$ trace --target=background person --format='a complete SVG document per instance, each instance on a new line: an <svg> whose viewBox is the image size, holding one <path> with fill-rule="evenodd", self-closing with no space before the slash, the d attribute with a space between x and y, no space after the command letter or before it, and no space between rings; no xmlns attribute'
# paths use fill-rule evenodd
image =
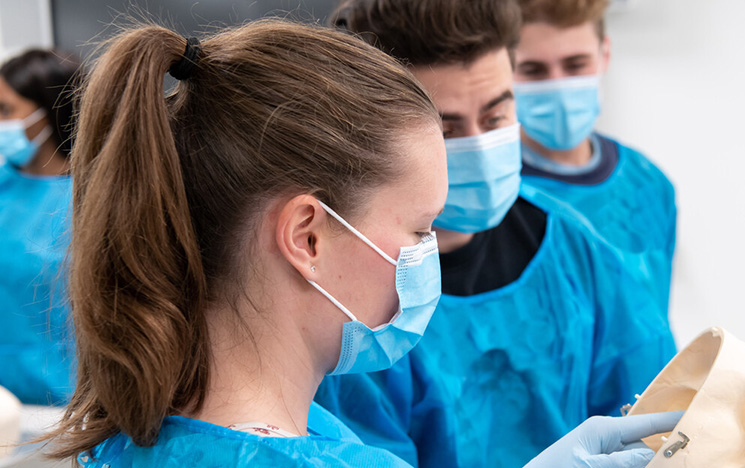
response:
<svg viewBox="0 0 745 468"><path fill-rule="evenodd" d="M71 180L68 174L73 122L74 87L81 63L75 56L58 51L34 49L10 59L0 67L0 174L0 268L4 273L0 277L0 360L0 383L26 404L64 404L72 392L71 378L74 373L74 355L64 283L64 260L68 239L67 217L71 194Z"/></svg>
<svg viewBox="0 0 745 468"><path fill-rule="evenodd" d="M519 43L515 51L516 64L515 72L518 119L523 129L523 177L526 182L566 202L586 217L604 238L621 249L638 255L638 269L647 270L666 321L669 301L673 254L675 249L677 213L673 186L664 174L641 153L595 131L595 124L601 109L601 80L610 63L610 40L606 34L603 16L608 4L608 0L520 0L523 22ZM666 344L672 351L676 347L672 340Z"/></svg>

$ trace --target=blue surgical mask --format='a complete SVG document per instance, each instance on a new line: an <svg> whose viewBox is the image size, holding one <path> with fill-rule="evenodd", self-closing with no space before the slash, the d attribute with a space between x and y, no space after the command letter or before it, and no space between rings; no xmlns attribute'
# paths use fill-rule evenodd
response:
<svg viewBox="0 0 745 468"><path fill-rule="evenodd" d="M516 95L518 119L528 136L546 148L553 150L568 150L576 147L590 135L593 130L600 111L599 85L600 75L584 76L532 82L516 83L514 89Z"/></svg>
<svg viewBox="0 0 745 468"><path fill-rule="evenodd" d="M395 267L396 285L399 301L398 311L389 322L372 329L361 322L340 302L314 281L307 281L352 320L343 324L341 351L337 365L330 375L373 372L387 369L410 351L420 340L430 320L441 295L441 280L437 242L434 233L428 234L416 245L408 247L401 247L397 261L389 256L325 204L319 201L323 209Z"/></svg>
<svg viewBox="0 0 745 468"><path fill-rule="evenodd" d="M14 166L19 167L24 167L29 164L37 152L40 145L51 136L52 132L51 127L47 126L31 141L27 138L26 130L46 116L44 109L38 109L24 119L19 119L0 121L0 155L8 162Z"/></svg>
<svg viewBox="0 0 745 468"><path fill-rule="evenodd" d="M477 136L446 139L449 189L443 213L432 223L438 228L467 233L481 232L499 225L517 198L520 187L521 156L520 137L520 124L516 124L485 133Z"/></svg>

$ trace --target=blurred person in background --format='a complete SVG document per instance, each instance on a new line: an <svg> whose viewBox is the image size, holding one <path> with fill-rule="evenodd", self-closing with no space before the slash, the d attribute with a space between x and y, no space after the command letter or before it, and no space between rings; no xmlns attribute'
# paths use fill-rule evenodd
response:
<svg viewBox="0 0 745 468"><path fill-rule="evenodd" d="M74 353L71 330L69 324L63 264L68 241L67 215L71 199L70 156L74 116L74 87L80 72L80 61L73 55L54 50L34 49L10 59L0 67L0 225L0 323L0 385L6 387L25 404L65 404L72 391L71 377L74 373Z"/></svg>
<svg viewBox="0 0 745 468"><path fill-rule="evenodd" d="M601 80L609 66L611 54L603 16L609 0L519 0L523 21L519 43L515 51L515 89L518 119L522 126L523 178L525 182L562 200L584 216L605 239L637 260L637 269L648 271L664 319L667 320L673 256L675 248L677 212L673 185L655 165L641 153L596 131L595 124L601 109ZM675 345L672 339L665 346L674 351Z"/></svg>

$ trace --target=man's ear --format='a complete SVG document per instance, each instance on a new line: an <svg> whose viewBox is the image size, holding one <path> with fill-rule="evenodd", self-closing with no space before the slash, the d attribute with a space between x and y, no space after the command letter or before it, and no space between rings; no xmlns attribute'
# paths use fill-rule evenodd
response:
<svg viewBox="0 0 745 468"><path fill-rule="evenodd" d="M609 36L606 35L603 39L601 43L601 48L600 52L601 54L601 58L602 74L605 74L607 71L609 66L611 55L611 42Z"/></svg>
<svg viewBox="0 0 745 468"><path fill-rule="evenodd" d="M315 197L308 195L299 195L289 200L280 210L275 235L275 239L281 253L294 268L304 277L309 279L314 277L314 265L319 258L318 241L321 235L326 231L327 225L326 213Z"/></svg>

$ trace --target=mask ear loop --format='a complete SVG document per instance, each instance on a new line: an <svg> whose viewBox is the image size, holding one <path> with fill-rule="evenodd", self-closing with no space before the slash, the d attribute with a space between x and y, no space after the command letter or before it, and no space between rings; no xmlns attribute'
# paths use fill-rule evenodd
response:
<svg viewBox="0 0 745 468"><path fill-rule="evenodd" d="M43 143L49 138L50 138L53 132L51 127L48 124L37 136L33 138L32 143L36 145L36 146L40 146Z"/></svg>
<svg viewBox="0 0 745 468"><path fill-rule="evenodd" d="M396 266L397 262L389 256L345 220L333 210L320 200L317 200L323 209L364 242L390 263ZM342 304L323 288L314 281L306 279L310 285L316 289L353 321L358 321L356 317Z"/></svg>
<svg viewBox="0 0 745 468"><path fill-rule="evenodd" d="M310 284L322 294L330 301L336 306L346 315L353 321L358 321L356 317L342 304L335 298L319 285L314 281L310 280L306 280Z"/></svg>
<svg viewBox="0 0 745 468"><path fill-rule="evenodd" d="M39 108L23 119L22 120L23 126L25 131L43 119L46 115L46 111L42 108ZM52 135L53 131L50 125L46 125L37 136L30 140L34 145L38 147L48 139Z"/></svg>
<svg viewBox="0 0 745 468"><path fill-rule="evenodd" d="M31 126L39 122L39 121L46 116L46 112L43 108L39 108L28 116L21 120L23 121L24 129L28 129Z"/></svg>
<svg viewBox="0 0 745 468"><path fill-rule="evenodd" d="M395 266L397 265L397 261L388 255L361 233L356 229L352 226L333 210L320 200L317 200L318 202L327 213L333 217L374 250L386 260L390 263Z"/></svg>

